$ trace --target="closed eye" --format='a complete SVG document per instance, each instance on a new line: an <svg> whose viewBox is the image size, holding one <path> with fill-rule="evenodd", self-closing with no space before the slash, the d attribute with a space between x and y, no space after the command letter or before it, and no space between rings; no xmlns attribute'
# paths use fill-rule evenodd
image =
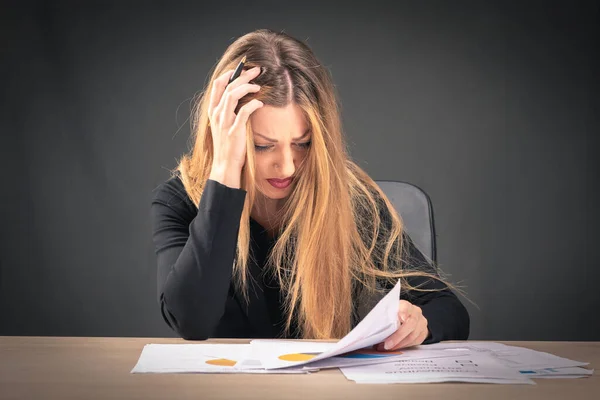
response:
<svg viewBox="0 0 600 400"><path fill-rule="evenodd" d="M259 152L267 151L270 148L274 146L263 146L255 145L255 150Z"/></svg>
<svg viewBox="0 0 600 400"><path fill-rule="evenodd" d="M304 149L306 149L310 147L311 143L311 141L306 141L308 142L298 143L297 144L298 146Z"/></svg>
<svg viewBox="0 0 600 400"><path fill-rule="evenodd" d="M273 147L275 146L271 145L262 146L258 145L255 145L255 151L260 152L262 152L267 151ZM307 141L307 142L300 143L296 143L297 146L303 149L307 149L310 147L311 143L311 141Z"/></svg>

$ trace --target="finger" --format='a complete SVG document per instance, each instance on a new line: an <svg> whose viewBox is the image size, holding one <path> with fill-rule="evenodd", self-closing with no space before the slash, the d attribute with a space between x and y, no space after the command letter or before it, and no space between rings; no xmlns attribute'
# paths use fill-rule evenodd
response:
<svg viewBox="0 0 600 400"><path fill-rule="evenodd" d="M229 122L233 124L235 116L234 111L240 99L249 93L256 92L260 90L260 86L253 84L245 84L233 90L226 92L224 96L222 103L225 103L221 112L221 117L220 121L225 127L229 126Z"/></svg>
<svg viewBox="0 0 600 400"><path fill-rule="evenodd" d="M260 67L255 67L248 70L244 70L239 77L235 79L232 83L228 84L226 81L226 86L219 102L216 106L213 112L217 115L222 114L221 116L225 116L229 114L223 113L223 109L228 106L231 101L229 98L229 93L241 86L241 85L248 84L250 80L256 77L260 72ZM224 96L227 99L223 99Z"/></svg>
<svg viewBox="0 0 600 400"><path fill-rule="evenodd" d="M426 318L420 312L419 315L415 317L416 321L416 327L413 333L408 337L397 343L395 347L398 348L406 347L415 345L420 344L425 340L429 333L428 326L428 322Z"/></svg>
<svg viewBox="0 0 600 400"><path fill-rule="evenodd" d="M384 349L387 350L394 348L397 344L405 338L415 330L417 326L415 318L408 318L401 326L398 330L387 339L385 340L384 345Z"/></svg>
<svg viewBox="0 0 600 400"><path fill-rule="evenodd" d="M416 307L409 302L401 299L398 312L398 316L401 322L403 322L407 320L411 315Z"/></svg>
<svg viewBox="0 0 600 400"><path fill-rule="evenodd" d="M412 309L417 308L420 312L420 308L414 306L409 302L405 300L400 300L399 304L398 317L402 325L407 321L411 314ZM398 330L391 335L382 342L374 345L374 349L381 351L386 351L385 343L397 339L395 339L399 333L401 326Z"/></svg>
<svg viewBox="0 0 600 400"><path fill-rule="evenodd" d="M214 85L209 104L209 117L214 117L218 119L224 106L223 97L227 95L228 92L238 87L242 84L247 83L258 75L261 71L260 67L255 67L248 70L243 70L240 76L237 78L230 84L228 82L232 75L234 70L229 70L216 79L213 84Z"/></svg>
<svg viewBox="0 0 600 400"><path fill-rule="evenodd" d="M380 343L376 345L375 346L375 350L382 352L387 351L385 348L385 341Z"/></svg>
<svg viewBox="0 0 600 400"><path fill-rule="evenodd" d="M213 81L213 85L210 97L208 110L208 114L211 118L214 113L214 110L218 104L226 88L228 80L232 75L235 70L231 69L225 72Z"/></svg>
<svg viewBox="0 0 600 400"><path fill-rule="evenodd" d="M241 127L246 125L249 117L255 110L263 106L263 103L256 99L254 99L241 107L236 117L233 125L231 131L234 132L238 131Z"/></svg>
<svg viewBox="0 0 600 400"><path fill-rule="evenodd" d="M425 339L423 338L420 342L418 339L423 336L423 329L416 329L409 335L401 341L394 346L394 350L413 346L421 343Z"/></svg>
<svg viewBox="0 0 600 400"><path fill-rule="evenodd" d="M260 74L261 68L257 66L247 70L243 70L239 77L238 77L233 81L227 85L226 90L227 91L235 89L240 86L248 83L253 79L257 77Z"/></svg>

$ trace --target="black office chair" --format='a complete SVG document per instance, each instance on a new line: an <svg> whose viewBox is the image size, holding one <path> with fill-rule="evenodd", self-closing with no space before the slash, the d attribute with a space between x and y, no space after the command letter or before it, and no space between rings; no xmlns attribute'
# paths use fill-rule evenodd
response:
<svg viewBox="0 0 600 400"><path fill-rule="evenodd" d="M435 262L437 261L435 228L434 223L433 207L430 199L424 190L410 183L395 181L376 181L377 184L390 200L401 217L404 223L404 228L417 248L429 259Z"/></svg>

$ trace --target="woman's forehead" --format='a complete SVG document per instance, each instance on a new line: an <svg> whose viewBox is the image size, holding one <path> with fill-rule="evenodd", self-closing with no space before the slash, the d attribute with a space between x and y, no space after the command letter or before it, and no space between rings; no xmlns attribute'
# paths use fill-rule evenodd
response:
<svg viewBox="0 0 600 400"><path fill-rule="evenodd" d="M305 118L301 108L293 104L283 107L264 106L253 112L250 118L252 129L254 135L272 141L289 138L298 139L305 136L310 127Z"/></svg>
<svg viewBox="0 0 600 400"><path fill-rule="evenodd" d="M291 140L300 140L309 136L310 132L310 129L305 129L303 133L297 134L291 133L286 135L285 133L276 134L270 135L266 135L260 132L253 131L254 136L268 141L275 142L279 141L281 139L291 138Z"/></svg>

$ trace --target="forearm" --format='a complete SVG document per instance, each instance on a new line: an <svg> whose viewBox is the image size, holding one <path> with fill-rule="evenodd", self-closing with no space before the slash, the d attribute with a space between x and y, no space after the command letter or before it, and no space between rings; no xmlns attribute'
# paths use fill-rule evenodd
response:
<svg viewBox="0 0 600 400"><path fill-rule="evenodd" d="M230 285L239 229L240 219L246 192L223 187L220 183L208 180L197 214L188 227L189 235L182 246L178 246L182 240L173 227L177 221L165 222L164 230L170 233L160 239L164 246L157 254L159 269L159 300L163 316L168 324L183 338L201 340L210 337L223 314L228 291ZM161 231L157 230L156 236L160 235Z"/></svg>

